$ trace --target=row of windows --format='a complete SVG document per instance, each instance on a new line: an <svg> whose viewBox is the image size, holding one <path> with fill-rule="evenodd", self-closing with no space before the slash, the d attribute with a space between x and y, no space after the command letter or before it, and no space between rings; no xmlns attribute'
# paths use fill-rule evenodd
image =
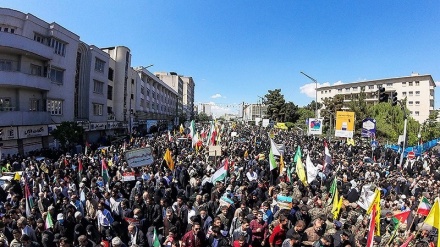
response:
<svg viewBox="0 0 440 247"><path fill-rule="evenodd" d="M67 43L58 39L50 37L47 37L43 35L36 33L34 33L34 41L35 41L48 46L54 48L54 53L59 55L61 56L65 56L66 49Z"/></svg>
<svg viewBox="0 0 440 247"><path fill-rule="evenodd" d="M414 102L412 101L408 101L408 105L413 105ZM415 105L418 106L416 105L420 105L420 101L415 101Z"/></svg>
<svg viewBox="0 0 440 247"><path fill-rule="evenodd" d="M409 91L408 94L409 96L413 96L414 95L413 91ZM415 91L415 95L418 96L420 96L420 91ZM407 92L402 92L403 97L404 96L407 96Z"/></svg>
<svg viewBox="0 0 440 247"><path fill-rule="evenodd" d="M0 26L0 31L4 32L13 33L11 34L15 33L15 28L8 27L4 27Z"/></svg>
<svg viewBox="0 0 440 247"><path fill-rule="evenodd" d="M393 83L388 83L384 85L383 84L371 85L368 86L368 89L373 90L376 88L377 89L379 89L381 87L393 87ZM356 86L352 87L345 88L345 92L350 92L350 90L354 91L354 92L358 91L358 87ZM419 81L415 81L413 82L408 82L408 85L411 86L415 85L416 86L420 86L420 82ZM324 90L326 91L321 91L321 94L324 94L331 93L331 90ZM344 89L341 88L337 89L339 94L340 93L344 91L342 90ZM407 84L407 82L401 82L402 86L406 86ZM361 90L365 90L365 86L363 86L362 85Z"/></svg>

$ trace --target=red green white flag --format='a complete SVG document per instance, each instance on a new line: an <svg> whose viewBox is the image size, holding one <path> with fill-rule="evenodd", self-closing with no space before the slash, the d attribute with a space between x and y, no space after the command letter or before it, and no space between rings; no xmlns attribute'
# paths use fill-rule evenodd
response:
<svg viewBox="0 0 440 247"><path fill-rule="evenodd" d="M428 216L429 213L432 206L429 202L425 197L422 197L422 199L420 203L418 208L417 213L424 216Z"/></svg>

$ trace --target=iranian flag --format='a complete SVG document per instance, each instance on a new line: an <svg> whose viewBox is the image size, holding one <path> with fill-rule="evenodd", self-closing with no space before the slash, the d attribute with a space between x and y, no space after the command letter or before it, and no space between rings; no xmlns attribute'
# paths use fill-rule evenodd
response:
<svg viewBox="0 0 440 247"><path fill-rule="evenodd" d="M223 163L223 164L211 177L210 181L213 185L214 184L218 181L222 181L226 179L229 164L229 160L226 158Z"/></svg>
<svg viewBox="0 0 440 247"><path fill-rule="evenodd" d="M82 160L79 156L78 159L78 178L80 182L82 178L80 177L82 177L83 169L83 165Z"/></svg>
<svg viewBox="0 0 440 247"><path fill-rule="evenodd" d="M422 215L424 216L428 216L429 213L432 206L429 202L425 197L422 197L422 199L420 203L418 208L417 213Z"/></svg>
<svg viewBox="0 0 440 247"><path fill-rule="evenodd" d="M323 171L325 171L325 168L332 163L332 158L330 154L327 142L324 143L325 151L324 149L325 158L324 162Z"/></svg>
<svg viewBox="0 0 440 247"><path fill-rule="evenodd" d="M372 247L374 243L374 235L376 224L376 220L375 220L377 212L376 210L376 206L374 205L372 210L371 213L370 221L369 225L369 229L367 237L367 247Z"/></svg>

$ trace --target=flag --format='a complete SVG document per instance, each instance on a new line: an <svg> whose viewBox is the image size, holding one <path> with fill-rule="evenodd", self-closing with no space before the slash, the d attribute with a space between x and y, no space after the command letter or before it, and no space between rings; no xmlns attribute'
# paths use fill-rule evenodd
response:
<svg viewBox="0 0 440 247"><path fill-rule="evenodd" d="M429 202L425 197L422 197L422 198L418 207L417 213L422 215L424 216L428 216L429 213L432 206Z"/></svg>
<svg viewBox="0 0 440 247"><path fill-rule="evenodd" d="M369 228L367 239L367 247L372 247L374 242L374 236L376 225L376 220L375 220L377 217L376 205L373 205L371 209L370 219Z"/></svg>
<svg viewBox="0 0 440 247"><path fill-rule="evenodd" d="M301 158L298 158L297 162L296 163L296 171L297 175L301 182L305 185L307 185L307 180L305 172L303 163L302 162Z"/></svg>
<svg viewBox="0 0 440 247"><path fill-rule="evenodd" d="M48 212L46 217L45 224L46 229L53 228L54 225L51 214Z"/></svg>
<svg viewBox="0 0 440 247"><path fill-rule="evenodd" d="M424 222L424 223L432 226L436 228L438 229L436 230L440 230L440 209L439 200L438 196L435 200L434 204L433 204L429 213ZM440 236L437 241L437 246L440 246Z"/></svg>
<svg viewBox="0 0 440 247"><path fill-rule="evenodd" d="M294 157L294 163L296 163L298 159L302 157L300 146L298 144L298 147Z"/></svg>
<svg viewBox="0 0 440 247"><path fill-rule="evenodd" d="M336 177L335 177L331 184L329 192L331 196L331 198L334 198L335 194L337 191L337 182Z"/></svg>
<svg viewBox="0 0 440 247"><path fill-rule="evenodd" d="M405 223L410 214L411 211L409 210L407 210L399 213L394 214L393 219L394 220L395 218L398 222L395 221L395 223L401 222L399 223Z"/></svg>
<svg viewBox="0 0 440 247"><path fill-rule="evenodd" d="M324 162L323 171L325 171L326 166L332 164L332 158L329 151L327 142L324 142L324 146L325 148L324 152L325 156Z"/></svg>
<svg viewBox="0 0 440 247"><path fill-rule="evenodd" d="M229 163L227 159L224 161L224 165L222 166L211 176L210 181L213 185L214 184L218 181L222 181L226 179L228 168Z"/></svg>
<svg viewBox="0 0 440 247"><path fill-rule="evenodd" d="M160 247L161 245L159 241L158 234L157 236L156 228L154 228L153 241L152 240L153 244L153 247Z"/></svg>
<svg viewBox="0 0 440 247"><path fill-rule="evenodd" d="M80 182L82 178L81 178L83 170L83 166L82 159L78 157L78 177Z"/></svg>
<svg viewBox="0 0 440 247"><path fill-rule="evenodd" d="M246 150L244 154L244 158L248 158L249 154L248 155L248 150Z"/></svg>
<svg viewBox="0 0 440 247"><path fill-rule="evenodd" d="M333 203L331 213L333 213L337 210L339 202L339 193L337 189L336 189L334 193L334 195L332 199L332 205Z"/></svg>
<svg viewBox="0 0 440 247"><path fill-rule="evenodd" d="M333 212L333 210L332 208L333 214L333 218L336 219L338 218L341 208L342 208L343 200L344 199L342 195L339 198L339 199L335 197L334 201L338 203L336 205ZM335 207L335 204L334 205Z"/></svg>
<svg viewBox="0 0 440 247"><path fill-rule="evenodd" d="M85 147L85 151L84 154L87 155L88 151L88 149L90 146L88 142L86 141Z"/></svg>
<svg viewBox="0 0 440 247"><path fill-rule="evenodd" d="M107 163L106 165L105 159L103 159L101 160L102 168L102 175L104 183L105 184L107 184L108 183L110 178L108 172Z"/></svg>
<svg viewBox="0 0 440 247"><path fill-rule="evenodd" d="M376 223L375 234L376 236L380 236L380 195L380 190L377 188L376 188L374 197L373 201L369 207L367 211L367 214L371 213L372 209L376 210L376 217L375 219Z"/></svg>
<svg viewBox="0 0 440 247"><path fill-rule="evenodd" d="M30 192L27 182L25 182L25 190L26 206L26 217L29 217L31 214L31 208L35 207L34 206L32 194Z"/></svg>
<svg viewBox="0 0 440 247"><path fill-rule="evenodd" d="M311 160L310 156L308 153L306 160L306 165L307 177L307 181L309 184L316 179L316 177L318 173L318 168L316 167L315 166Z"/></svg>
<svg viewBox="0 0 440 247"><path fill-rule="evenodd" d="M168 129L168 141L171 142L172 141L172 137L170 132ZM124 144L125 144L125 143L124 142Z"/></svg>
<svg viewBox="0 0 440 247"><path fill-rule="evenodd" d="M271 139L270 138L271 146L269 155L269 159L270 169L271 171L276 168L278 167L278 166L275 159L275 155L280 155L278 150L277 150L275 142Z"/></svg>
<svg viewBox="0 0 440 247"><path fill-rule="evenodd" d="M179 128L180 135L181 134L184 132L184 128L182 123Z"/></svg>
<svg viewBox="0 0 440 247"><path fill-rule="evenodd" d="M214 123L212 122L211 121L211 125L208 133L207 134L206 146L213 145L211 141L214 130L215 126L214 128Z"/></svg>
<svg viewBox="0 0 440 247"><path fill-rule="evenodd" d="M375 196L375 192L371 190L372 184L367 184L363 186L362 185L361 193L359 199L357 203L359 206L365 210L368 210L369 207L373 201Z"/></svg>
<svg viewBox="0 0 440 247"><path fill-rule="evenodd" d="M280 159L280 170L279 168L280 172L280 175L282 175L283 171L285 168L284 159L283 161L283 157L281 154Z"/></svg>
<svg viewBox="0 0 440 247"><path fill-rule="evenodd" d="M347 145L355 146L355 142L353 138L347 138L347 142L346 140Z"/></svg>
<svg viewBox="0 0 440 247"><path fill-rule="evenodd" d="M168 147L166 151L163 159L166 161L168 167L172 172L175 168L175 165L171 155L170 149L169 151Z"/></svg>
<svg viewBox="0 0 440 247"><path fill-rule="evenodd" d="M19 181L20 181L21 177L19 173L17 172L15 172L14 179L14 180Z"/></svg>

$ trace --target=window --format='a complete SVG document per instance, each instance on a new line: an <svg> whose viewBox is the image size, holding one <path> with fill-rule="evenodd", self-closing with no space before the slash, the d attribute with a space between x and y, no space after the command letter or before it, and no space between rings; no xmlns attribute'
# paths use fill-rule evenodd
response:
<svg viewBox="0 0 440 247"><path fill-rule="evenodd" d="M331 93L331 90L329 90L329 93Z"/></svg>
<svg viewBox="0 0 440 247"><path fill-rule="evenodd" d="M109 68L108 73L108 79L111 81L113 81L114 74L114 70L111 68Z"/></svg>
<svg viewBox="0 0 440 247"><path fill-rule="evenodd" d="M323 93L327 94L327 91L326 91Z"/></svg>
<svg viewBox="0 0 440 247"><path fill-rule="evenodd" d="M345 88L346 93L347 92L350 92L350 88Z"/></svg>
<svg viewBox="0 0 440 247"><path fill-rule="evenodd" d="M140 91L140 92L143 96L144 92L144 86L141 86Z"/></svg>
<svg viewBox="0 0 440 247"><path fill-rule="evenodd" d="M408 101L409 106L410 105L413 105L413 101Z"/></svg>
<svg viewBox="0 0 440 247"><path fill-rule="evenodd" d="M413 111L410 111L410 114L413 115Z"/></svg>
<svg viewBox="0 0 440 247"><path fill-rule="evenodd" d="M10 60L0 59L0 71L12 71L12 61Z"/></svg>
<svg viewBox="0 0 440 247"><path fill-rule="evenodd" d="M0 109L3 109L11 107L11 99L9 98L0 98Z"/></svg>
<svg viewBox="0 0 440 247"><path fill-rule="evenodd" d="M108 85L107 98L108 100L112 100L113 88L111 85Z"/></svg>
<svg viewBox="0 0 440 247"><path fill-rule="evenodd" d="M338 89L338 93L343 91L342 90L342 89Z"/></svg>
<svg viewBox="0 0 440 247"><path fill-rule="evenodd" d="M95 58L95 71L102 73L104 73L104 70L105 62L97 58Z"/></svg>
<svg viewBox="0 0 440 247"><path fill-rule="evenodd" d="M39 109L39 100L37 99L30 99L29 104L29 111L38 111Z"/></svg>
<svg viewBox="0 0 440 247"><path fill-rule="evenodd" d="M357 91L358 89L358 87L353 87L353 91Z"/></svg>
<svg viewBox="0 0 440 247"><path fill-rule="evenodd" d="M413 82L409 82L409 86L413 86Z"/></svg>
<svg viewBox="0 0 440 247"><path fill-rule="evenodd" d="M374 85L370 85L369 84L368 89L374 89Z"/></svg>
<svg viewBox="0 0 440 247"><path fill-rule="evenodd" d="M376 87L378 89L382 87L382 84L377 84Z"/></svg>
<svg viewBox="0 0 440 247"><path fill-rule="evenodd" d="M36 41L42 44L46 45L47 43L47 38L44 36L37 33L34 33L34 41Z"/></svg>
<svg viewBox="0 0 440 247"><path fill-rule="evenodd" d="M94 93L103 94L103 91L104 83L100 81L94 80Z"/></svg>
<svg viewBox="0 0 440 247"><path fill-rule="evenodd" d="M420 91L415 91L415 95L418 96L420 96Z"/></svg>
<svg viewBox="0 0 440 247"><path fill-rule="evenodd" d="M31 69L31 75L42 76L42 66L37 65L33 64L32 63L30 67Z"/></svg>
<svg viewBox="0 0 440 247"><path fill-rule="evenodd" d="M419 116L419 111L415 111L415 116Z"/></svg>
<svg viewBox="0 0 440 247"><path fill-rule="evenodd" d="M413 91L409 91L409 96L413 96Z"/></svg>
<svg viewBox="0 0 440 247"><path fill-rule="evenodd" d="M321 91L321 94L324 94L324 91Z"/></svg>
<svg viewBox="0 0 440 247"><path fill-rule="evenodd" d="M154 91L153 90L152 95L153 99L157 98L156 97L156 95Z"/></svg>
<svg viewBox="0 0 440 247"><path fill-rule="evenodd" d="M415 81L415 86L420 86L420 82L419 81Z"/></svg>
<svg viewBox="0 0 440 247"><path fill-rule="evenodd" d="M51 38L50 43L50 47L54 48L54 50L55 54L62 55L60 56L65 56L66 43L54 38Z"/></svg>
<svg viewBox="0 0 440 247"><path fill-rule="evenodd" d="M151 95L150 94L150 89L147 89L147 96Z"/></svg>
<svg viewBox="0 0 440 247"><path fill-rule="evenodd" d="M131 94L131 99L134 99L134 94Z"/></svg>
<svg viewBox="0 0 440 247"><path fill-rule="evenodd" d="M406 92L402 92L402 95L405 96L408 94Z"/></svg>
<svg viewBox="0 0 440 247"><path fill-rule="evenodd" d="M63 83L63 80L64 70L57 68L51 67L49 77L53 83L54 82L61 84Z"/></svg>
<svg viewBox="0 0 440 247"><path fill-rule="evenodd" d="M62 115L63 113L63 102L60 100L47 100L47 112L50 112L52 116L53 115Z"/></svg>
<svg viewBox="0 0 440 247"><path fill-rule="evenodd" d="M94 102L93 107L93 114L96 116L102 116L103 114L103 105L101 104L95 104Z"/></svg>
<svg viewBox="0 0 440 247"><path fill-rule="evenodd" d="M393 84L391 83L387 83L386 86L388 87L392 87Z"/></svg>
<svg viewBox="0 0 440 247"><path fill-rule="evenodd" d="M420 101L415 101L415 105L420 105Z"/></svg>
<svg viewBox="0 0 440 247"><path fill-rule="evenodd" d="M402 82L402 86L406 86L406 82Z"/></svg>

